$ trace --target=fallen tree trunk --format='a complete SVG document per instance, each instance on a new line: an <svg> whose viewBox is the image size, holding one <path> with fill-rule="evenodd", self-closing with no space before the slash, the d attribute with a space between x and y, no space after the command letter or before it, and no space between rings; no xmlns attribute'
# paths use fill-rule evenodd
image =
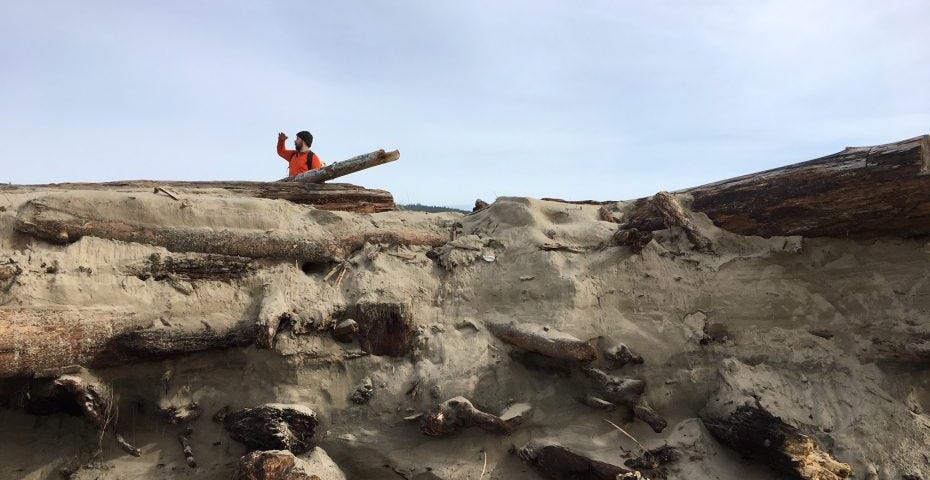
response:
<svg viewBox="0 0 930 480"><path fill-rule="evenodd" d="M200 351L250 345L256 341L257 329L252 322L239 323L226 330L185 330L169 328L151 328L157 318L138 318L126 313L92 309L69 309L65 310L35 309L8 310L3 308L0 312L0 378L25 377L35 376L42 377L56 376L71 370L76 366L103 367L165 358Z"/></svg>
<svg viewBox="0 0 930 480"><path fill-rule="evenodd" d="M11 193L27 191L56 189L69 190L91 190L132 191L168 187L175 189L182 201L192 195L215 194L217 190L225 191L233 195L259 198L288 200L293 203L310 205L323 210L363 213L373 213L393 210L395 206L392 194L384 190L369 189L351 184L324 184L288 181L266 182L232 181L163 181L138 180L97 183L66 183L42 185L0 185L0 192Z"/></svg>
<svg viewBox="0 0 930 480"><path fill-rule="evenodd" d="M64 244L75 242L83 236L87 236L159 246L174 252L194 252L256 258L287 259L313 263L325 263L344 260L351 253L363 247L367 243L381 243L393 245L417 245L438 246L444 244L446 240L443 236L414 231L396 231L376 230L336 234L325 232L326 237L316 238L286 236L261 233L247 233L238 231L140 225L117 221L82 217L50 207L36 200L30 200L18 215L15 226L16 230L53 243Z"/></svg>
<svg viewBox="0 0 930 480"><path fill-rule="evenodd" d="M817 159L675 192L692 196L691 210L706 214L718 227L742 235L758 235L766 237L778 235L800 235L812 237L868 237L889 236L912 237L930 234L930 136L924 136L878 146L848 148L838 153Z"/></svg>
<svg viewBox="0 0 930 480"><path fill-rule="evenodd" d="M383 150L379 150L366 154L360 155L344 161L331 164L317 170L313 170L294 176L283 179L282 181L310 183L318 183L347 175L362 170L400 159L399 158L400 154L398 150L387 152Z"/></svg>

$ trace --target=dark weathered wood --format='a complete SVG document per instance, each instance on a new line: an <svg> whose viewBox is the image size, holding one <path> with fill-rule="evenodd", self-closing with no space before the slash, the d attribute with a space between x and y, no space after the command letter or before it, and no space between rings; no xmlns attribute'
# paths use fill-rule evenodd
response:
<svg viewBox="0 0 930 480"><path fill-rule="evenodd" d="M706 214L718 227L743 235L800 235L812 237L866 237L889 236L910 237L930 234L930 136L924 136L885 145L849 148L838 153L813 160L675 192L692 196L691 210Z"/></svg>
<svg viewBox="0 0 930 480"><path fill-rule="evenodd" d="M683 229L696 250L706 253L712 253L713 249L711 241L702 234L694 224L689 214L682 206L676 197L667 192L659 192L653 198L653 202L661 214L667 226L677 226Z"/></svg>
<svg viewBox="0 0 930 480"><path fill-rule="evenodd" d="M58 413L68 413L82 416L102 432L111 432L119 446L128 453L134 456L140 456L142 452L125 440L118 427L118 412L111 389L86 371L76 375L62 375L56 378L38 380L32 383L23 399L23 407L28 414L47 415Z"/></svg>
<svg viewBox="0 0 930 480"><path fill-rule="evenodd" d="M735 406L725 412L715 409L702 413L702 421L714 437L727 446L746 456L759 460L793 479L812 480L837 480L846 478L852 473L849 465L837 461L810 437L762 408L746 405Z"/></svg>
<svg viewBox="0 0 930 480"><path fill-rule="evenodd" d="M426 413L421 422L421 433L432 436L443 436L453 434L463 429L475 426L490 432L505 435L510 434L513 430L512 426L500 417L479 410L467 399L463 397L455 397L435 406Z"/></svg>
<svg viewBox="0 0 930 480"><path fill-rule="evenodd" d="M573 451L557 443L544 441L534 441L519 450L518 455L526 462L530 464L546 478L553 480L576 480L580 479L593 480L615 480L632 471L626 468L593 459Z"/></svg>
<svg viewBox="0 0 930 480"><path fill-rule="evenodd" d="M227 414L223 420L223 424L233 439L245 445L251 450L288 450L296 454L300 454L312 448L317 427L320 425L316 412L302 405L288 404L264 404L253 408L246 408Z"/></svg>
<svg viewBox="0 0 930 480"><path fill-rule="evenodd" d="M188 199L193 196L219 193L259 198L288 200L293 203L310 205L323 210L369 213L388 211L395 209L394 199L390 192L341 183L325 184L287 181L267 182L237 181L168 181L134 180L97 183L64 183L41 185L0 185L0 192L13 193L25 191L58 190L93 190L128 191L149 190L159 187L173 187L172 193L178 195L181 200Z"/></svg>
<svg viewBox="0 0 930 480"><path fill-rule="evenodd" d="M357 156L341 162L337 162L319 169L306 172L281 180L283 181L309 183L318 183L347 175L362 170L397 160L400 156L398 149L387 153L383 149L373 152Z"/></svg>
<svg viewBox="0 0 930 480"><path fill-rule="evenodd" d="M151 278L158 281L176 278L187 281L208 280L232 280L241 278L255 272L255 267L252 259L245 257L210 254L183 254L166 256L155 253L148 258L138 263L126 267L125 272L144 280Z"/></svg>
<svg viewBox="0 0 930 480"><path fill-rule="evenodd" d="M646 386L644 380L617 377L595 368L586 368L582 370L591 381L596 397L605 399L611 403L625 407L631 413L633 417L638 418L648 424L655 432L660 433L667 427L667 421L653 409L644 396Z"/></svg>
<svg viewBox="0 0 930 480"><path fill-rule="evenodd" d="M17 231L54 243L67 244L86 236L161 246L173 252L193 252L257 258L287 259L315 263L325 263L342 260L368 243L381 243L395 245L417 245L438 246L445 243L445 237L416 231L392 231L373 228L368 231L343 233L335 237L332 232L320 232L320 238L275 235L262 232L249 233L240 231L201 229L134 224L114 220L87 218L51 207L38 200L30 200L17 215L15 227Z"/></svg>

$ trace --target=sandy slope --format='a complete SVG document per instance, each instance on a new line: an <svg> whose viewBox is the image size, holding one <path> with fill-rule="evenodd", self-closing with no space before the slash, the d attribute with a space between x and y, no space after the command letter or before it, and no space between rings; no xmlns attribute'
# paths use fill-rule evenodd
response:
<svg viewBox="0 0 930 480"><path fill-rule="evenodd" d="M474 216L396 212L369 215L324 212L279 201L201 195L189 206L149 192L48 192L31 188L0 195L0 264L12 259L24 270L0 297L3 308L98 308L149 316L165 326L214 329L257 317L262 298L276 296L294 312L294 328L280 334L275 349L240 348L95 371L120 395L120 424L144 456L130 457L80 419L63 415L36 417L0 408L0 478L57 479L63 466L80 479L155 478L228 479L245 449L209 418L226 404L236 408L270 402L305 404L320 413L327 433L320 444L350 478L478 479L486 453L490 479L532 479L541 477L510 451L533 439L550 438L601 460L621 465L639 447L603 420L622 421L609 412L593 410L577 401L590 389L582 374L532 369L512 358L511 348L487 332L488 322L513 320L546 325L596 343L601 336L623 341L645 358L645 364L617 369L616 375L646 379L648 400L670 423L659 435L639 420L622 426L649 448L667 443L682 448L683 458L668 467L668 478L781 478L778 474L719 445L702 425L699 414L721 388L738 396L754 396L780 418L812 435L839 460L851 464L857 478L899 478L904 474L930 475L930 377L927 365L884 356L875 339L906 339L930 331L930 246L920 241L740 237L714 228L705 218L702 227L718 248L718 255L694 254L678 230L664 231L639 255L608 244L616 224L598 220L597 207L504 197ZM298 263L262 260L256 274L234 282L196 281L190 296L164 282L127 275L124 267L164 249L87 237L63 248L13 232L14 216L25 201L38 196L72 211L161 225L307 233L375 225L456 234L457 239L438 250L438 261L426 257L427 247L364 248L351 258L352 267L338 288L323 280L324 271L304 272ZM404 357L342 358L343 350L358 350L358 345L341 344L316 329L344 307L363 301L409 303L420 331L414 351ZM474 428L448 438L426 437L406 416L460 394L493 414L518 401L532 404L533 416L511 436L500 437ZM200 468L187 468L176 438L181 427L166 424L156 413L159 406L192 402L202 405L206 414L194 422L193 446ZM348 397L366 375L374 382L375 395L367 405L355 405ZM541 250L539 245L556 242L585 249L585 253ZM12 394L22 383L6 380L0 393ZM708 331L715 341L701 343Z"/></svg>

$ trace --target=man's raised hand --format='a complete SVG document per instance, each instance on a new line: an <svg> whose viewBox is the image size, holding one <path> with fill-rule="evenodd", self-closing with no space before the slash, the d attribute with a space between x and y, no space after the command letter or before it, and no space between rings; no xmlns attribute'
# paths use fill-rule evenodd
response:
<svg viewBox="0 0 930 480"><path fill-rule="evenodd" d="M286 134L283 132L279 132L278 137L279 141L282 141L287 139L288 138Z"/></svg>

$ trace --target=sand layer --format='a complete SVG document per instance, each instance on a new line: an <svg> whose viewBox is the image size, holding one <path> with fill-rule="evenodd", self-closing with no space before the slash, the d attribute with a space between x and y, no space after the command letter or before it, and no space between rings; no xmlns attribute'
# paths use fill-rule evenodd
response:
<svg viewBox="0 0 930 480"><path fill-rule="evenodd" d="M233 348L94 370L118 397L120 429L144 454L132 458L82 418L61 414L37 417L12 408L0 408L0 478L51 479L66 473L77 479L170 478L230 479L246 449L210 418L225 406L236 409L268 403L303 404L319 414L323 430L318 443L349 478L479 479L530 479L542 478L513 452L533 440L549 439L616 466L640 454L639 446L604 420L615 422L647 448L671 445L684 454L663 472L670 479L780 479L783 475L716 442L699 418L721 393L751 399L810 436L860 478L896 479L908 474L930 478L930 344L930 245L920 240L884 239L868 241L790 237L743 237L720 230L698 215L701 230L715 243L716 254L696 254L678 229L664 230L638 255L610 243L617 224L600 220L597 206L501 197L487 209L472 215L395 212L368 214L326 212L281 201L203 194L186 203L145 192L49 191L36 188L5 192L0 201L0 264L14 264L21 273L0 287L0 309L102 310L135 317L147 328L219 329L259 319L263 305L273 302L291 314L273 349ZM17 214L29 200L37 198L73 213L151 225L310 236L364 228L405 229L445 235L455 239L440 248L367 246L353 253L341 282L324 279L330 268L309 268L295 260L256 260L256 272L233 280L190 280L182 286L126 272L155 253L170 255L164 248L88 237L62 247L13 231ZM670 424L661 434L618 413L591 408L579 401L591 392L589 379L577 369L542 368L493 335L488 325L517 321L551 328L599 346L622 341L645 361L609 371L615 375L646 381L645 398ZM337 342L325 330L357 304L403 304L416 324L409 351L401 356L357 355L363 345ZM497 414L514 404L529 403L532 415L511 434L502 437L475 427L440 439L421 434L419 422L404 419L456 396L466 396L481 410ZM205 413L192 423L191 443L199 467L188 468L176 437L185 427L166 423L158 409L195 402ZM366 377L374 389L367 404L349 399ZM25 382L9 379L0 384L2 396L13 397ZM612 206L622 216L625 204Z"/></svg>

